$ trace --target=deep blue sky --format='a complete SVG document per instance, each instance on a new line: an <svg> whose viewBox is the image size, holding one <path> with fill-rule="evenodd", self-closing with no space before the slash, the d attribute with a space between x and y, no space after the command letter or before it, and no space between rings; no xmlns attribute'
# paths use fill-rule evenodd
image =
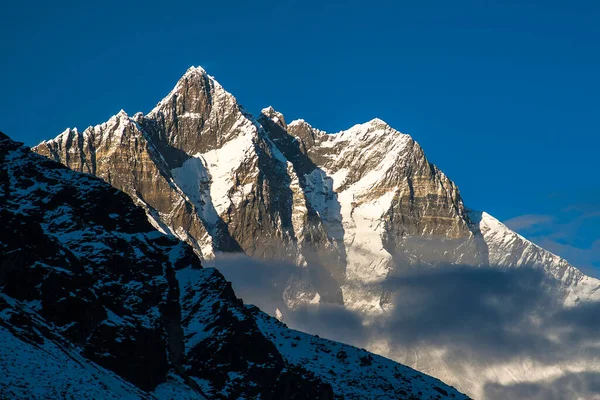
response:
<svg viewBox="0 0 600 400"><path fill-rule="evenodd" d="M79 2L12 2L4 4L0 13L0 130L31 146L72 126L81 128L100 123L123 108L129 113L148 112L171 88L190 65L203 65L253 114L269 104L284 113L288 121L299 117L322 129L334 132L377 116L421 143L430 159L457 183L468 206L487 211L593 274L600 275L600 41L600 2L594 1L378 1L322 2L318 1L206 2L150 1L141 2L125 1Z"/></svg>

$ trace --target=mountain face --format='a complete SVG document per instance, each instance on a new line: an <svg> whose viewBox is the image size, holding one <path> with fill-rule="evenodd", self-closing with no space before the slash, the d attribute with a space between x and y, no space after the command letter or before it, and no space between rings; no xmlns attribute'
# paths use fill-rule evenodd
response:
<svg viewBox="0 0 600 400"><path fill-rule="evenodd" d="M0 398L147 398L172 399L235 398L295 399L365 398L367 394L377 393L379 398L412 398L433 399L466 397L438 380L360 349L294 331L237 298L229 282L214 268L203 268L191 246L155 230L148 221L143 209L135 206L130 197L93 176L74 172L55 162L34 153L0 133L0 220L4 229L0 230L0 335L2 342L0 353ZM85 158L81 152L72 159L97 171L105 165L100 159Z"/></svg>
<svg viewBox="0 0 600 400"><path fill-rule="evenodd" d="M422 148L408 135L402 134L378 118L337 133L325 133L300 119L287 123L284 116L269 106L255 119L238 104L235 98L201 68L190 68L171 91L150 113L128 116L122 111L105 123L82 131L68 129L53 140L43 142L33 150L78 171L94 174L127 194L146 211L148 219L157 229L186 241L207 263L227 252L242 252L254 258L290 263L302 267L285 281L280 295L289 311L310 304L334 304L369 317L385 317L399 307L385 281L404 271L449 265L501 268L534 268L558 283L556 295L566 307L600 299L600 281L586 276L566 261L524 239L488 214L466 209L456 185L426 158ZM420 359L391 354L386 343L366 347L425 369L477 396L483 385L475 370L472 374L456 374L437 350L423 350Z"/></svg>

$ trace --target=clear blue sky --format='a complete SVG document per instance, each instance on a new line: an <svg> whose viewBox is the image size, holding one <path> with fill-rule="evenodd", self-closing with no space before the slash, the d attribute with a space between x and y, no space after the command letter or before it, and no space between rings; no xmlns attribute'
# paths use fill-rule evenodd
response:
<svg viewBox="0 0 600 400"><path fill-rule="evenodd" d="M72 126L81 128L100 123L123 108L129 113L148 112L171 88L190 65L202 65L253 113L271 104L289 119L303 118L321 129L334 132L377 116L415 139L423 146L430 160L440 166L459 186L468 206L487 211L597 276L600 272L600 1L378 1L322 2L318 1L190 2L148 0L144 2L124 1L80 2L11 2L4 4L0 13L0 130L31 146Z"/></svg>

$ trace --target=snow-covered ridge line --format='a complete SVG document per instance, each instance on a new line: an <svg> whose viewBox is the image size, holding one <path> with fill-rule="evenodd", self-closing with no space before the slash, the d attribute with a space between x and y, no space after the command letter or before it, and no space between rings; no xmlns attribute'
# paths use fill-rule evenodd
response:
<svg viewBox="0 0 600 400"><path fill-rule="evenodd" d="M588 276L570 264L563 258L545 249L512 230L498 220L487 213L482 211L479 226L488 245L493 250L490 259L491 264L506 267L518 267L527 266L542 269L562 283L566 292L565 305L572 306L581 301L600 301L600 280ZM511 249L509 251L498 251L499 248Z"/></svg>

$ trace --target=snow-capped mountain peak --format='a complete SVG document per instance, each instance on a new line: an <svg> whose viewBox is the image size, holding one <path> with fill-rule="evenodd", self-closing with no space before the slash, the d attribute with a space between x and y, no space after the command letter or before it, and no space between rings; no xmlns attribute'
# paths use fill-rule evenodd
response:
<svg viewBox="0 0 600 400"><path fill-rule="evenodd" d="M261 110L261 115L263 115L270 119L277 124L285 128L287 127L283 114L275 110L272 106L269 106Z"/></svg>
<svg viewBox="0 0 600 400"><path fill-rule="evenodd" d="M375 127L383 126L385 127L389 127L389 126L386 122L379 118L374 118L365 123Z"/></svg>
<svg viewBox="0 0 600 400"><path fill-rule="evenodd" d="M194 74L194 73L198 74L207 75L207 73L205 69L201 66L200 65L196 66L190 66L184 75Z"/></svg>

